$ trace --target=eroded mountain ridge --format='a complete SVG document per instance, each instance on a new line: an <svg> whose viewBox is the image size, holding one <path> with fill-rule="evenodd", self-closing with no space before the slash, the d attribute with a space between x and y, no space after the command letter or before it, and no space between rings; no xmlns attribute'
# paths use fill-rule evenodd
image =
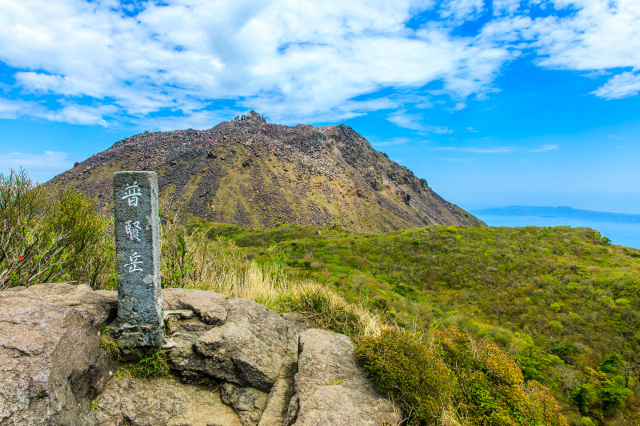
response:
<svg viewBox="0 0 640 426"><path fill-rule="evenodd" d="M213 222L230 223L251 228L272 227L279 222L319 226L337 225L362 232L379 232L435 224L460 225L483 225L477 218L443 199L431 190L424 179L417 178L410 170L392 161L384 154L373 149L366 139L345 125L319 127L308 125L289 126L270 124L255 111L204 131L190 129L165 132L148 131L117 142L109 149L95 155L51 180L48 185L77 187L88 195L97 197L99 206L107 212L111 208L112 174L120 170L153 170L158 173L161 199L167 208L178 209Z"/></svg>

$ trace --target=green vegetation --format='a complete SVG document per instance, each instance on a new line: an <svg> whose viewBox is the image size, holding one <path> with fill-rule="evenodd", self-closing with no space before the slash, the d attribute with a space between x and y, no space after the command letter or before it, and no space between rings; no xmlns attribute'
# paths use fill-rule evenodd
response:
<svg viewBox="0 0 640 426"><path fill-rule="evenodd" d="M455 376L435 350L426 344L421 334L396 330L384 330L381 335L364 338L358 345L354 355L361 361L380 390L391 395L402 404L402 408L414 422L421 424L431 424L441 418L443 411L452 411L453 407L452 401Z"/></svg>
<svg viewBox="0 0 640 426"><path fill-rule="evenodd" d="M476 341L469 335L453 329L425 334L391 329L383 331L380 336L364 338L358 345L356 354L381 390L390 393L401 403L413 424L516 425L568 425L565 419L560 413L560 406L544 387L535 381L525 382L520 369L510 357L489 340Z"/></svg>
<svg viewBox="0 0 640 426"><path fill-rule="evenodd" d="M46 193L43 187L33 182L23 169L16 171L11 170L8 175L0 174L0 289L21 285L28 285L45 282L73 281L85 283L95 287L103 286L113 279L113 268L115 257L112 239L108 235L109 221L96 213L95 204L76 190L65 190L54 194Z"/></svg>
<svg viewBox="0 0 640 426"><path fill-rule="evenodd" d="M129 369L130 376L141 378L150 378L168 376L170 373L166 352L162 349L158 349L156 350L150 351L144 356L136 362L131 365Z"/></svg>
<svg viewBox="0 0 640 426"><path fill-rule="evenodd" d="M311 318L321 327L345 334L355 339L367 333L375 333L379 328L379 316L356 304L349 304L334 291L325 286L309 280L290 280L285 272L286 258L282 256L276 256L261 265L249 258L245 249L239 247L227 237L215 233L213 228L187 227L179 223L173 218L166 218L163 226L162 269L163 287L180 287L214 291L234 297L239 297L254 300L279 312L300 312Z"/></svg>
<svg viewBox="0 0 640 426"><path fill-rule="evenodd" d="M541 382L559 400L570 424L636 424L640 420L640 250L612 245L596 231L586 228L555 227L489 228L438 226L375 235L355 233L327 227L318 235L313 227L284 225L264 232L217 224L207 231L212 238L223 237L246 249L247 256L263 266L277 259L285 262L287 275L291 280L312 280L336 291L350 303L380 315L385 323L402 328L425 332L435 329L443 330L454 327L480 341L488 338L512 357L521 369L525 380ZM189 226L196 230L210 225L195 221Z"/></svg>
<svg viewBox="0 0 640 426"><path fill-rule="evenodd" d="M117 359L120 364L117 375L128 374L134 377L143 378L163 377L170 374L170 370L166 353L163 349L157 349L141 351L137 355L137 360L132 361L131 354L125 356L120 342L112 337L108 329L104 332L101 332L102 336L100 342L101 349Z"/></svg>
<svg viewBox="0 0 640 426"><path fill-rule="evenodd" d="M110 355L120 360L122 359L122 348L120 342L112 337L110 334L101 333L102 335L100 342L100 347Z"/></svg>
<svg viewBox="0 0 640 426"><path fill-rule="evenodd" d="M171 217L163 217L163 285L211 290L257 301L280 312L302 311L322 327L350 335L357 345L357 354L379 386L406 409L414 424L561 424L582 425L640 424L640 250L615 246L591 229L562 227L489 228L438 226L375 235L350 232L336 227L321 229L283 224L270 230L252 230L230 225L210 224L195 220L183 224ZM93 204L77 192L67 191L49 199L22 171L0 177L0 257L0 288L44 282L73 280L103 289L114 289L113 247L107 221L94 213ZM145 356L136 370L143 376L168 373L162 352ZM117 343L103 340L103 349L117 353Z"/></svg>
<svg viewBox="0 0 640 426"><path fill-rule="evenodd" d="M231 226L211 226L195 222L187 227L167 218L164 225L164 259L167 272L176 271L172 285L217 291L233 296L252 299L281 312L302 312L316 321L320 326L349 335L356 343L356 354L380 389L391 394L405 410L411 424L451 424L474 425L525 424L529 425L568 424L560 413L560 406L544 387L537 382L525 380L520 369L511 357L486 338L478 343L467 334L451 330L444 332L430 330L427 334L399 329L392 324L381 324L373 306L364 307L358 303L348 303L332 289L310 280L294 279L283 271L291 260L285 252L250 252L237 246L232 240L233 236L252 237L263 243L268 232L287 242L295 230L286 224L261 234ZM309 238L319 237L315 229L300 227ZM341 231L326 230L321 233L341 235ZM260 266L252 257L263 258ZM438 345L425 343L435 339Z"/></svg>

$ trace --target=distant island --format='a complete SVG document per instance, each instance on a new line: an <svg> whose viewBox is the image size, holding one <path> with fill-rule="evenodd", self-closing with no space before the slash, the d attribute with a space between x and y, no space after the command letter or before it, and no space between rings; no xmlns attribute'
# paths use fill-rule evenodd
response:
<svg viewBox="0 0 640 426"><path fill-rule="evenodd" d="M575 209L567 206L553 207L523 206L506 206L508 207L491 208L474 210L469 212L475 215L510 216L530 216L547 217L552 218L557 217L579 219L601 222L626 223L640 224L640 214L629 214L609 212Z"/></svg>

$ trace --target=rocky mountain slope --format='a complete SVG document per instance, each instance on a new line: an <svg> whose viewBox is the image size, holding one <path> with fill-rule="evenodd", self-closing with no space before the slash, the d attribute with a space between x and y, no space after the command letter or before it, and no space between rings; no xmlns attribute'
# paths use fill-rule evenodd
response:
<svg viewBox="0 0 640 426"><path fill-rule="evenodd" d="M100 207L107 211L111 210L112 174L120 170L153 170L158 173L161 197L166 209L178 209L213 222L230 223L252 228L273 227L279 222L319 226L337 225L362 232L379 232L435 224L482 226L482 222L467 212L444 200L431 190L424 179L418 179L410 170L393 162L384 154L373 149L367 140L345 125L317 127L308 125L288 126L268 124L264 118L253 111L246 115L204 131L190 130L163 132L147 132L119 141L106 151L97 154L48 182L49 186L75 186L87 194L98 198Z"/></svg>

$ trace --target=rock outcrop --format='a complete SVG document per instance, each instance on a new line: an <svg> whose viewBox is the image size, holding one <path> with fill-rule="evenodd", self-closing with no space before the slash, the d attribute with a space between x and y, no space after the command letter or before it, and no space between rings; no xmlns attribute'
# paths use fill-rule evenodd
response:
<svg viewBox="0 0 640 426"><path fill-rule="evenodd" d="M91 413L93 423L100 426L123 425L143 425L147 426L166 425L213 426L241 426L242 424L232 408L222 402L219 392L214 392L208 387L195 384L186 384L179 382L174 376L150 379L141 379L133 378L128 375L122 375L111 380L108 387L99 397Z"/></svg>
<svg viewBox="0 0 640 426"><path fill-rule="evenodd" d="M111 196L113 172L121 170L152 170L157 172L161 198L169 209L175 209L216 223L228 223L251 228L272 228L279 222L321 227L340 226L356 231L374 233L437 224L482 226L482 222L467 212L443 199L430 188L425 180L417 177L408 169L392 161L384 154L375 150L367 140L352 129L344 125L318 127L306 125L291 127L269 123L257 113L253 112L230 122L223 122L208 130L179 130L167 132L145 132L120 141L107 150L93 156L45 184L50 187L76 187L98 200L99 206L109 215L113 210Z"/></svg>
<svg viewBox="0 0 640 426"><path fill-rule="evenodd" d="M255 302L241 299L230 299L220 294L197 290L163 289L168 340L166 349L172 373L169 377L147 380L133 378L126 374L115 374L117 361L100 348L100 331L114 320L117 308L116 292L93 291L87 287L64 284L48 284L0 291L0 402L0 425L45 424L83 425L287 425L374 425L399 422L400 417L394 406L374 389L353 357L353 345L347 336L320 329L299 314L278 314Z"/></svg>
<svg viewBox="0 0 640 426"><path fill-rule="evenodd" d="M90 411L91 401L101 393L116 367L116 361L99 348L101 327L116 319L117 299L115 292L92 291L87 285L74 286L63 284L49 284L3 290L0 294L0 425L84 425L88 421L84 418Z"/></svg>
<svg viewBox="0 0 640 426"><path fill-rule="evenodd" d="M295 393L290 403L287 419L296 419L294 424L305 425L319 424L330 425L377 425L383 422L394 424L398 421L398 414L386 399L380 397L353 356L354 345L347 336L320 329L310 329L301 333L299 338L298 371L295 376Z"/></svg>

